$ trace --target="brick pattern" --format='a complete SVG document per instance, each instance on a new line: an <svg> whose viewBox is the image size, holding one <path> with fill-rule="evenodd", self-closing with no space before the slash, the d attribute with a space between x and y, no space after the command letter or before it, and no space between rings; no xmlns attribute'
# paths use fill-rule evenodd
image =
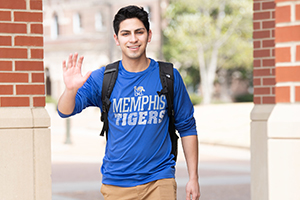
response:
<svg viewBox="0 0 300 200"><path fill-rule="evenodd" d="M43 60L44 56L43 23L43 11L42 0L0 0L0 107L41 107L45 106L45 84Z"/></svg>
<svg viewBox="0 0 300 200"><path fill-rule="evenodd" d="M300 102L300 86L296 86L295 91L295 98L297 102Z"/></svg>
<svg viewBox="0 0 300 200"><path fill-rule="evenodd" d="M275 4L274 0L254 0L253 9L254 9L253 18L253 26L254 30L253 35L253 46L254 50L253 54L254 58L253 65L254 69L253 70L254 80L253 78L254 90L254 104L275 104Z"/></svg>
<svg viewBox="0 0 300 200"><path fill-rule="evenodd" d="M300 90L299 92L300 84L300 15L300 1L284 0L276 0L276 27L275 31L276 39L275 38L276 48L275 52L276 54L276 103L291 103L300 102Z"/></svg>

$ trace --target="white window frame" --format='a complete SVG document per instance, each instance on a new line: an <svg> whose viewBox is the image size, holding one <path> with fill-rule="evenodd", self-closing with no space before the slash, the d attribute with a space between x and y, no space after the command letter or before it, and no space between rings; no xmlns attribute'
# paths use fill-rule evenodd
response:
<svg viewBox="0 0 300 200"><path fill-rule="evenodd" d="M82 32L82 22L81 15L79 13L75 13L74 15L73 13L73 32L76 34L78 34Z"/></svg>
<svg viewBox="0 0 300 200"><path fill-rule="evenodd" d="M95 15L95 27L96 31L104 31L105 29L105 27L103 21L103 16L101 12L97 12Z"/></svg>
<svg viewBox="0 0 300 200"><path fill-rule="evenodd" d="M52 19L51 26L51 31L50 35L51 33L51 38L53 39L57 39L59 34L59 30L58 15L56 14L54 14Z"/></svg>

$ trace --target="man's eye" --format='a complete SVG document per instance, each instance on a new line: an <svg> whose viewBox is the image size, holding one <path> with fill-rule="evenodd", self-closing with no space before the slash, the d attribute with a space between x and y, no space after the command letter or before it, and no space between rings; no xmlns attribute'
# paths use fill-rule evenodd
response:
<svg viewBox="0 0 300 200"><path fill-rule="evenodd" d="M130 34L127 33L123 33L122 36L126 36Z"/></svg>

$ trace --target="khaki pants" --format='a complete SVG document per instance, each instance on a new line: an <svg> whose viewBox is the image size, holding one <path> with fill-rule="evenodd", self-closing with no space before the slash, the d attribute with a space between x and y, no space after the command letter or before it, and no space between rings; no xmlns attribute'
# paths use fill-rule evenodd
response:
<svg viewBox="0 0 300 200"><path fill-rule="evenodd" d="M171 178L172 179L163 179L147 183L147 184L140 185L133 187L121 187L110 185L108 185L102 184L101 188L101 192L103 195L105 200L176 200L176 195L177 185L175 179Z"/></svg>

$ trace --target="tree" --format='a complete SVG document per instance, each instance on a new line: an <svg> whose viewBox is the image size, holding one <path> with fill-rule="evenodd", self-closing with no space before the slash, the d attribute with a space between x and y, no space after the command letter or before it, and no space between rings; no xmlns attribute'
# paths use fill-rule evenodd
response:
<svg viewBox="0 0 300 200"><path fill-rule="evenodd" d="M163 51L166 59L176 63L180 63L180 66L184 68L197 68L200 74L203 99L204 104L210 103L214 90L215 75L218 68L244 67L249 68L252 66L252 0L216 0L212 1L202 0L171 0L166 13L166 18L168 25L164 32L165 41Z"/></svg>

